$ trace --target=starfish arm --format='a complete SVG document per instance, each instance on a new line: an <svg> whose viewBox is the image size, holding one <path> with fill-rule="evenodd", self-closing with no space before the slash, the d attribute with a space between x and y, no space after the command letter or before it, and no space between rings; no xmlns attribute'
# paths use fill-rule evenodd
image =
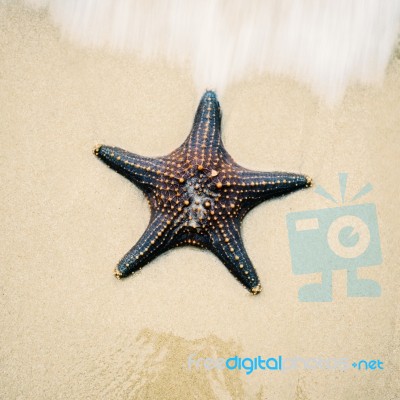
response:
<svg viewBox="0 0 400 400"><path fill-rule="evenodd" d="M222 145L221 140L221 115L220 106L215 93L211 91L207 91L202 98L197 109L192 129L188 137L180 149L186 153L187 158L191 160L196 165L206 166L212 158L214 158L218 154L219 150Z"/></svg>
<svg viewBox="0 0 400 400"><path fill-rule="evenodd" d="M215 232L211 233L211 243L209 248L222 262L236 279L241 283L253 294L257 294L261 292L261 285L257 274L248 256L243 243L238 226L238 224L226 222L219 224L219 228Z"/></svg>
<svg viewBox="0 0 400 400"><path fill-rule="evenodd" d="M171 248L170 240L172 235L167 220L163 214L159 213L154 216L150 221L148 226L142 236L129 252L122 258L116 267L114 273L117 278L125 277L139 270L159 255L163 253Z"/></svg>
<svg viewBox="0 0 400 400"><path fill-rule="evenodd" d="M158 184L161 180L160 176L161 172L164 168L164 163L162 159L156 158L144 157L124 150L117 147L113 147L101 145L94 148L94 154L98 157L111 168L132 182L142 187L152 187Z"/></svg>
<svg viewBox="0 0 400 400"><path fill-rule="evenodd" d="M239 195L242 200L241 203L241 208L246 211L263 201L279 196L287 194L311 186L312 182L308 176L294 173L276 172L262 172L246 170L241 171L236 173L236 178L232 179L230 184L233 191Z"/></svg>

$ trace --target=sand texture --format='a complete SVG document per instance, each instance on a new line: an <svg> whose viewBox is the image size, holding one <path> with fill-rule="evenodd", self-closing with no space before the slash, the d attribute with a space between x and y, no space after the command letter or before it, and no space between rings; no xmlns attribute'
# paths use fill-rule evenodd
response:
<svg viewBox="0 0 400 400"><path fill-rule="evenodd" d="M220 98L223 114L223 142L238 164L257 170L278 170L305 173L331 193L339 197L338 173L347 172L350 197L369 181L375 189L354 204L373 203L377 209L383 264L359 270L360 276L378 281L382 289L381 297L347 298L345 270L333 272L333 302L300 303L297 290L304 284L320 281L320 275L293 275L285 216L290 212L334 207L311 188L258 206L246 218L242 227L245 244L263 285L263 293L251 297L212 254L193 248L174 250L157 259L135 276L119 282L112 274L113 267L144 231L150 215L143 193L94 157L91 149L98 143L118 146L146 156L165 155L180 145L188 134L200 96L187 70L174 68L161 61L144 63L134 57L98 50L83 49L63 40L44 14L14 6L0 6L1 209L0 399L125 399L394 400L400 398L399 372L399 195L400 59L393 58L381 87L351 87L341 104L331 109L289 77L257 76L227 89ZM187 359L193 352L197 357L264 356L336 357L382 359L384 371L331 370L255 371L249 376L242 371L188 370Z"/></svg>

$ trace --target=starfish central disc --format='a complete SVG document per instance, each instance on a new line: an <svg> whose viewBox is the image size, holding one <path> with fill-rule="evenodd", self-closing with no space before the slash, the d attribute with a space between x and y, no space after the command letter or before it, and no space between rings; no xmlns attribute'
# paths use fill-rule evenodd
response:
<svg viewBox="0 0 400 400"><path fill-rule="evenodd" d="M221 118L220 107L214 92L208 90L203 96L198 107L191 132L183 144L169 155L157 158L143 157L119 148L101 145L95 148L94 153L110 167L128 179L142 190L147 198L151 209L151 218L147 229L133 248L124 256L115 269L116 277L125 277L139 270L160 254L177 246L192 245L207 249L214 253L228 269L251 293L256 294L262 291L258 276L246 252L240 233L241 221L252 208L266 200L311 186L311 179L304 175L291 173L251 171L238 165L226 151L221 140Z"/></svg>

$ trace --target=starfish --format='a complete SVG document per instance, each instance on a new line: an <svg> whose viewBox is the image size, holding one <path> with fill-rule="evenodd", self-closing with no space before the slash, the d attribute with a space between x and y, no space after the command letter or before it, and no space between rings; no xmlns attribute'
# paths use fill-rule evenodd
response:
<svg viewBox="0 0 400 400"><path fill-rule="evenodd" d="M240 231L243 218L250 210L263 201L311 186L311 178L300 174L277 172L261 172L249 170L238 165L226 151L221 140L221 111L216 95L213 91L206 91L201 100L197 110L191 132L183 144L167 156L153 158L141 156L116 147L100 145L94 149L94 154L113 169L133 183L144 192L151 210L151 217L147 228L136 244L119 262L114 271L116 278L125 277L136 272L162 253L179 246L190 245L207 249L216 255L240 283L253 294L258 294L261 290L260 281L245 249Z"/></svg>

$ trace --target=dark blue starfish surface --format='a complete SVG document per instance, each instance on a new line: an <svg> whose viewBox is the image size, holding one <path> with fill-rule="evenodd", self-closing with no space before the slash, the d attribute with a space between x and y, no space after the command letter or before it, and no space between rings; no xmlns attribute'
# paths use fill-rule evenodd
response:
<svg viewBox="0 0 400 400"><path fill-rule="evenodd" d="M304 175L280 172L259 172L249 170L238 165L226 151L221 140L221 115L219 103L214 92L208 90L203 96L198 107L191 132L184 143L177 149L167 156L156 158L140 156L118 148L101 145L95 148L94 153L109 166L132 182L144 192L151 209L151 217L147 229L135 245L121 260L115 269L115 274L117 278L125 277L139 270L156 257L172 248L185 245L192 245L207 249L214 253L228 269L251 293L256 294L261 291L260 281L244 247L240 232L242 219L254 207L263 201L311 186L311 179Z"/></svg>

